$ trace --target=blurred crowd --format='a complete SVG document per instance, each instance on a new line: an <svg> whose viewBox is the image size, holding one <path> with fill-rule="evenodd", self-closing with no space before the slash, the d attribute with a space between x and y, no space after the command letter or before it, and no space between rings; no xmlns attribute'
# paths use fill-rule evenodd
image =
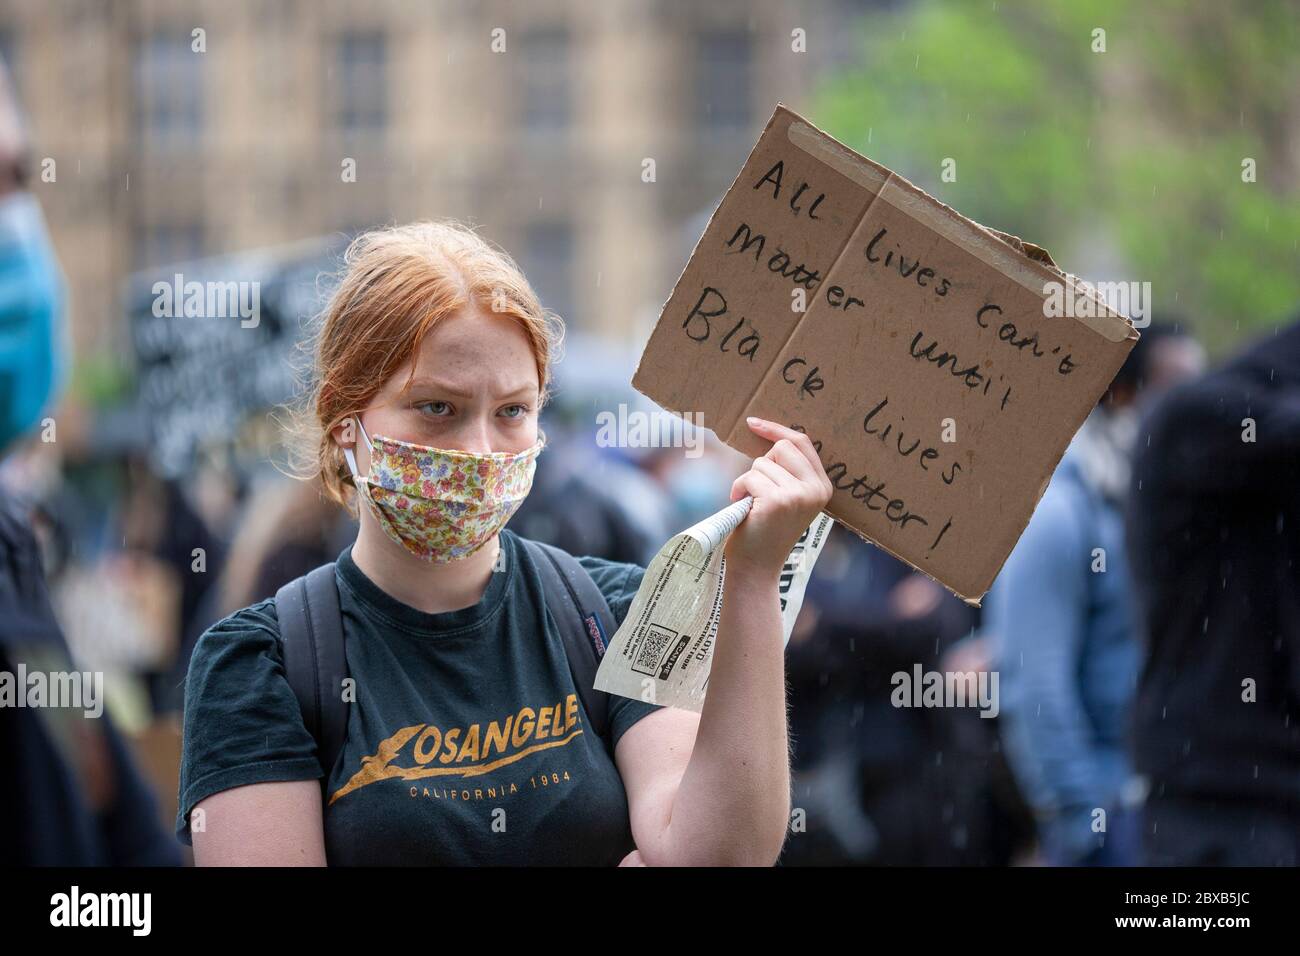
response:
<svg viewBox="0 0 1300 956"><path fill-rule="evenodd" d="M810 582L787 656L797 815L782 862L788 865L967 865L1296 864L1300 859L1300 325L1292 323L1211 369L1187 326L1169 319L1150 327L1072 443L982 608L974 608L845 529L834 528ZM25 177L26 154L16 133L0 118L0 486L0 671L13 672L20 661L105 673L106 718L73 721L53 710L0 707L0 752L6 764L6 855L28 864L181 864L185 858L173 837L184 674L195 640L211 623L338 555L356 530L312 485L288 479L255 452L213 443L180 478L155 469L147 420L127 424L113 443L77 442L75 423L42 418L58 384L61 298L57 260ZM601 448L595 441L596 412L637 396L585 387L561 365L559 390L542 423L551 442L512 529L572 552L645 564L670 535L722 506L747 461L709 437L698 459L677 448ZM916 670L999 676L996 716L972 707L900 707L896 676ZM41 433L53 424L68 436L52 441Z"/></svg>

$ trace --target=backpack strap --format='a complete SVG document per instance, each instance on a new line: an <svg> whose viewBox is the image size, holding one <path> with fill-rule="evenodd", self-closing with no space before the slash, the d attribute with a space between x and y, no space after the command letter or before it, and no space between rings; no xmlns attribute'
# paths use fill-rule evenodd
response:
<svg viewBox="0 0 1300 956"><path fill-rule="evenodd" d="M317 743L317 754L323 771L322 794L326 793L330 773L342 749L345 738L348 706L342 697L342 682L348 675L345 653L343 626L334 563L328 563L281 587L275 597L286 677L299 703L305 726Z"/></svg>
<svg viewBox="0 0 1300 956"><path fill-rule="evenodd" d="M577 690L594 730L609 745L609 694L594 688L596 673L614 623L613 615L604 596L589 574L575 558L562 549L534 540L518 537L529 553L540 574L548 606L552 608L563 638L566 653Z"/></svg>

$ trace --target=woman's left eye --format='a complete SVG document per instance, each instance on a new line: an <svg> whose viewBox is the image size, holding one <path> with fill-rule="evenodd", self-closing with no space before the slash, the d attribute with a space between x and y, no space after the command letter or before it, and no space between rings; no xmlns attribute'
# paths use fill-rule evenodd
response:
<svg viewBox="0 0 1300 956"><path fill-rule="evenodd" d="M513 418L525 417L528 412L528 406L523 404L517 404L509 406L504 411L517 410L517 414L508 414L504 417Z"/></svg>

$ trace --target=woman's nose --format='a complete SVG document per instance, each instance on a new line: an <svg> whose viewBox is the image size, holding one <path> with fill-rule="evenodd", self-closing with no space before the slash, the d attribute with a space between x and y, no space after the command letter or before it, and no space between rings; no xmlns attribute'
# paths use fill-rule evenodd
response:
<svg viewBox="0 0 1300 956"><path fill-rule="evenodd" d="M492 446L492 434L490 422L482 419L474 419L467 423L465 428L461 434L457 436L460 449L464 451L476 454L488 454L495 450Z"/></svg>

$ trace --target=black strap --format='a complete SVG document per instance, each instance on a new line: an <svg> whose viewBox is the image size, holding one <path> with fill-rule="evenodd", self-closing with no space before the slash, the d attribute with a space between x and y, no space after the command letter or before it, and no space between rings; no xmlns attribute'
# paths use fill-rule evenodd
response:
<svg viewBox="0 0 1300 956"><path fill-rule="evenodd" d="M275 598L286 677L298 700L306 728L317 742L317 753L324 775L321 783L323 796L327 791L329 776L341 752L345 738L348 707L343 698L343 681L348 675L345 652L343 627L334 564L330 563L315 569L280 588Z"/></svg>
<svg viewBox="0 0 1300 956"><path fill-rule="evenodd" d="M594 683L600 660L612 635L613 615L603 595L587 571L566 551L548 544L520 537L540 574L546 596L560 629L575 685L594 730L608 746L608 693L595 690Z"/></svg>

